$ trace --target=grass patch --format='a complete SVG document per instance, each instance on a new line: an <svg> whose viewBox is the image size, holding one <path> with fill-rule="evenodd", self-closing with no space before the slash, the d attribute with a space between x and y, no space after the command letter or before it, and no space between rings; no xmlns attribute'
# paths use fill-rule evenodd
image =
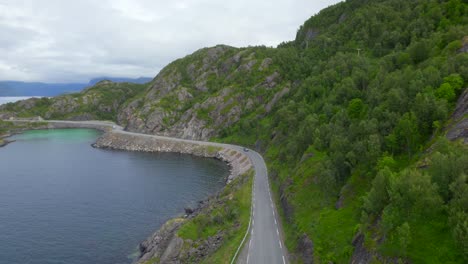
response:
<svg viewBox="0 0 468 264"><path fill-rule="evenodd" d="M211 146L207 146L206 149L209 154L214 154L222 150L222 148L221 147Z"/></svg>
<svg viewBox="0 0 468 264"><path fill-rule="evenodd" d="M320 262L347 263L352 255L353 249L351 242L359 227L361 208L361 201L359 197L363 196L369 185L368 181L358 170L349 178L341 192L343 207L335 210L335 203L339 197L334 194L338 191L334 190L329 192L318 185L320 165L326 158L325 154L310 147L305 153L305 157L294 170L283 166L277 161L273 160L269 163L278 176L277 181L273 182L273 190L280 190L278 182L291 181L290 185L284 189L284 194L288 195L288 200L294 211L293 220L287 220L282 207L278 207L284 223L290 223L283 226L286 237L286 245L293 253L297 249L299 238L303 234L307 234L314 244L314 254L315 260ZM266 155L267 159L277 156L277 149L271 147ZM279 205L279 194L276 192L276 201Z"/></svg>
<svg viewBox="0 0 468 264"><path fill-rule="evenodd" d="M464 263L463 258L453 238L451 229L448 225L446 216L441 214L431 219L416 219L410 222L411 233L410 244L408 245L407 254L402 256L400 247L397 242L398 238L396 236L388 238L387 242L380 246L379 250L386 255L398 257L406 257L411 259L412 263ZM431 254L427 254L427 252L431 252Z"/></svg>
<svg viewBox="0 0 468 264"><path fill-rule="evenodd" d="M223 241L219 249L216 250L214 254L206 258L202 263L230 263L230 262L245 234L248 224L250 218L250 214L253 177L253 169L239 177L225 187L222 193L209 206L206 212L203 212L186 222L178 231L178 236L184 239L189 239L193 241L202 240L219 233L223 234Z"/></svg>

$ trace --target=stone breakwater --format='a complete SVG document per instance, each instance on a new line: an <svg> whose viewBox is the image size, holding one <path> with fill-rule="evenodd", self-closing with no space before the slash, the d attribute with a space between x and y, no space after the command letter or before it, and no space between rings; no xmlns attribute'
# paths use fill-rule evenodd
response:
<svg viewBox="0 0 468 264"><path fill-rule="evenodd" d="M21 128L16 132L32 129L88 128L100 130L105 133L93 144L94 147L130 151L153 152L172 152L218 159L227 163L231 169L227 180L228 184L237 177L248 172L253 166L250 159L241 147L208 142L201 142L141 134L132 133L120 130L121 128L112 123L94 121L84 122L62 121L33 121L34 126ZM161 263L181 263L180 259L190 256L190 258L200 259L214 252L219 246L225 234L219 233L202 241L203 245L195 247L177 236L177 232L187 218L192 218L200 214L209 214L209 204L222 204L218 195L214 195L204 201L200 201L197 208L190 209L183 218L175 218L168 221L157 231L140 244L139 250L140 254L134 263L144 264L149 260L159 259ZM28 124L32 122L27 120L14 120L15 125Z"/></svg>
<svg viewBox="0 0 468 264"><path fill-rule="evenodd" d="M93 145L94 147L105 148L129 151L152 152L171 152L189 154L202 157L215 158L224 161L230 166L231 170L227 180L228 184L237 177L245 173L253 167L250 158L238 147L213 143L181 140L154 136L134 134L122 131L108 131L101 136ZM189 255L196 259L200 259L216 250L223 239L223 234L218 234L208 238L204 241L202 246L195 248L181 238L177 236L177 232L182 225L187 220L184 218L175 218L168 221L158 230L139 245L139 249L140 253L134 263L143 264L155 259L159 260L159 263L181 263L180 259ZM207 210L209 204L214 203L219 203L217 196L215 195L204 201L200 201L197 208L191 210L185 217L190 218L196 215L209 213Z"/></svg>
<svg viewBox="0 0 468 264"><path fill-rule="evenodd" d="M233 148L226 147L221 145L206 143L208 142L199 143L192 141L187 141L153 136L133 134L121 131L108 131L99 138L93 146L99 148L105 148L129 151L152 152L170 152L195 155L201 157L215 158L226 162L230 167L230 174L227 180L227 183L231 182L232 180L248 171L252 166L250 159L244 153Z"/></svg>

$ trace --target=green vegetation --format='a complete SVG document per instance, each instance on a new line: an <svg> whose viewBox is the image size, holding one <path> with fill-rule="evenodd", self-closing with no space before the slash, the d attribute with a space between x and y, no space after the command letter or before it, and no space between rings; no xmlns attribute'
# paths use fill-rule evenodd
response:
<svg viewBox="0 0 468 264"><path fill-rule="evenodd" d="M240 176L228 185L224 189L216 198L216 202L210 202L208 208L204 208L202 212L192 219L188 220L178 231L178 236L184 239L190 239L196 245L209 237L219 234L223 235L222 243L217 251L205 259L202 263L229 263L243 238L249 222L252 194L253 172L251 169L248 173Z"/></svg>
<svg viewBox="0 0 468 264"><path fill-rule="evenodd" d="M206 149L209 154L214 154L222 150L222 148L221 147L211 146L206 146Z"/></svg>
<svg viewBox="0 0 468 264"><path fill-rule="evenodd" d="M456 164L467 163L461 154L466 152L466 147L447 143L446 152L436 155L427 172L415 166L421 162L430 139L445 124L468 80L468 53L459 52L461 41L468 33L467 4L460 1L361 1L355 0L329 7L308 20L299 30L295 41L281 44L272 57L281 74L295 84L291 92L267 116L247 112L237 124L222 130L222 140L259 147L266 150L266 156L277 194L282 199L287 245L291 252L296 252L298 263L307 258L298 251L303 235L309 237L314 243L314 260L322 262L348 263L353 253L352 239L361 232L366 238L366 248L375 254L408 259L415 263L463 263L468 260L466 244L468 234L466 226L468 206L463 195L468 168ZM445 165L452 176L432 175L436 163ZM434 158L426 157L428 164Z"/></svg>
<svg viewBox="0 0 468 264"><path fill-rule="evenodd" d="M5 106L0 107L0 111L7 112L12 112L16 113L18 117L31 117L40 116L47 119L84 119L86 120L93 119L117 121L117 114L128 98L132 98L143 91L147 85L124 83L101 83L87 89L81 93L69 94L60 96L53 98L47 98L31 99L24 102L6 104Z"/></svg>
<svg viewBox="0 0 468 264"><path fill-rule="evenodd" d="M0 120L0 137L12 133L29 129L35 129L45 127L47 127L47 123L43 122L25 123L18 123L16 124L12 122L8 121L4 121Z"/></svg>
<svg viewBox="0 0 468 264"><path fill-rule="evenodd" d="M34 106L27 108L20 103L7 105L0 110L16 112L21 116L41 115L47 118L76 118L88 114L95 118L117 120L122 124L139 119L141 125L133 129L156 133L174 126L177 122L204 121L205 127L215 131L213 140L248 146L264 152L283 220L287 246L294 262L301 263L313 259L319 263L349 263L355 249L354 238L365 237L363 247L376 259L385 261L389 256L414 263L466 263L468 259L468 221L467 152L466 145L444 140L445 127L459 121L449 119L461 94L465 93L468 82L468 53L462 50L468 48L468 3L460 0L417 0L348 0L325 9L305 22L299 29L294 41L283 43L276 48L259 47L237 48L222 46L202 49L170 64L163 69L146 90L144 86L110 85L107 92L101 92L102 87L97 86L80 94L37 100ZM184 225L178 233L182 237L196 241L221 232L229 233L219 251L208 258L214 264L232 253L241 233L230 228L246 210L247 203L235 195L233 200L224 199L227 208L213 208L208 214L201 214ZM306 255L304 239L312 240L314 247L312 256ZM285 88L289 90L282 97L277 95ZM99 103L87 104L94 98Z"/></svg>

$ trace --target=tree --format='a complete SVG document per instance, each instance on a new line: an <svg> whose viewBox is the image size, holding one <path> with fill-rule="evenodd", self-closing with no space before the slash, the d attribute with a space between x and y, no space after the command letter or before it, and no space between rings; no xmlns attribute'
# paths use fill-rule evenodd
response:
<svg viewBox="0 0 468 264"><path fill-rule="evenodd" d="M454 88L448 83L444 83L435 91L435 95L439 98L447 100L447 102L451 103L455 100L456 96Z"/></svg>
<svg viewBox="0 0 468 264"><path fill-rule="evenodd" d="M435 121L444 120L447 116L447 105L445 101L437 99L432 93L417 93L412 109L417 117L418 122L418 126L420 133L423 137L428 137L433 133Z"/></svg>
<svg viewBox="0 0 468 264"><path fill-rule="evenodd" d="M415 169L404 170L394 181L391 181L389 195L392 202L391 205L397 208L401 213L402 218L401 221L405 221L411 218L423 217L427 217L436 213L443 209L442 200L437 191L437 185L431 182L430 176Z"/></svg>
<svg viewBox="0 0 468 264"><path fill-rule="evenodd" d="M431 160L431 165L429 168L428 172L431 176L433 181L438 185L438 189L440 194L446 203L452 199L453 195L449 187L456 179L468 169L468 155L461 155L458 153L453 153L443 154L439 152L435 152Z"/></svg>
<svg viewBox="0 0 468 264"><path fill-rule="evenodd" d="M452 74L444 78L444 83L447 83L451 85L454 90L454 91L458 93L462 89L464 82L462 77L458 74Z"/></svg>
<svg viewBox="0 0 468 264"><path fill-rule="evenodd" d="M360 118L364 110L364 104L360 98L353 98L349 103L347 109L348 115L352 118Z"/></svg>
<svg viewBox="0 0 468 264"><path fill-rule="evenodd" d="M415 64L417 64L427 59L429 55L429 50L428 46L425 42L421 41L420 41L410 47L409 51L411 58Z"/></svg>
<svg viewBox="0 0 468 264"><path fill-rule="evenodd" d="M406 256L407 252L408 245L409 245L411 241L411 237L410 224L409 226L408 222L404 222L402 225L397 228L397 235L400 252L400 253L402 256Z"/></svg>
<svg viewBox="0 0 468 264"><path fill-rule="evenodd" d="M398 143L401 149L405 149L409 157L411 157L413 153L418 149L420 137L417 125L417 120L414 114L410 112L411 113L405 113L398 123L393 132L395 134L397 145Z"/></svg>
<svg viewBox="0 0 468 264"><path fill-rule="evenodd" d="M461 174L450 186L450 189L453 194L453 198L449 206L449 221L452 228L454 237L461 249L466 262L468 259L468 186L467 177L465 174Z"/></svg>
<svg viewBox="0 0 468 264"><path fill-rule="evenodd" d="M384 208L388 204L389 200L388 187L389 189L389 181L392 176L392 173L389 168L386 167L378 172L376 176L372 182L372 187L365 197L364 200L363 206L368 215L378 215Z"/></svg>

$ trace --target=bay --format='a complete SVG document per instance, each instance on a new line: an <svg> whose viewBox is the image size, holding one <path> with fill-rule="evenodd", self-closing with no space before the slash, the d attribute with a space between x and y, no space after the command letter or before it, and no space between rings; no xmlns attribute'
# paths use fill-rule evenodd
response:
<svg viewBox="0 0 468 264"><path fill-rule="evenodd" d="M0 263L67 263L72 264L101 263L105 264L130 263L139 243L160 227L165 221L183 212L184 207L194 207L201 200L221 189L225 178L229 173L227 165L214 159L199 158L187 155L165 153L153 154L94 149L90 146L101 133L88 129L69 129L67 130L49 130L29 131L23 134L14 136L15 142L0 149Z"/></svg>

